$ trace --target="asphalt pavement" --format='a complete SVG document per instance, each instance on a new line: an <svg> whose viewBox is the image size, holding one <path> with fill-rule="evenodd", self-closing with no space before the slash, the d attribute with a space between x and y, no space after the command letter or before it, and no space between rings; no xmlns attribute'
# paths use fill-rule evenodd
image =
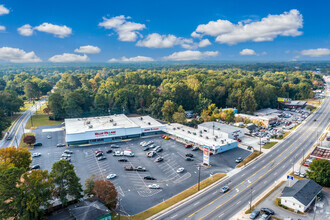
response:
<svg viewBox="0 0 330 220"><path fill-rule="evenodd" d="M269 188L270 186L291 169L293 164L297 163L313 145L317 139L317 134L319 134L325 129L329 122L330 118L330 97L327 96L322 105L317 111L304 122L282 142L272 149L272 151L262 156L257 160L236 174L228 178L224 181L220 181L212 187L182 204L172 207L168 210L156 215L151 219L229 219L249 204L250 200L257 197ZM232 190L224 194L220 192L220 188L226 185Z"/></svg>

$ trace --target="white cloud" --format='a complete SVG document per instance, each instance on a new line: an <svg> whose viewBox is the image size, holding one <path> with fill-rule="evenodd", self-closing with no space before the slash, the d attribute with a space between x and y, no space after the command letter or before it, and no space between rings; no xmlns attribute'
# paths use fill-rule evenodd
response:
<svg viewBox="0 0 330 220"><path fill-rule="evenodd" d="M146 28L147 27L143 24L132 22L126 20L132 18L128 16L126 17L123 15L118 16L114 17L107 19L108 18L103 18L103 22L99 22L99 26L103 27L106 29L112 29L117 33L119 37L117 38L121 41L130 41L128 42L136 41L138 37L141 33L137 32Z"/></svg>
<svg viewBox="0 0 330 220"><path fill-rule="evenodd" d="M175 45L179 44L180 39L175 36L170 34L168 35L161 35L157 33L152 33L154 34L149 34L145 39L138 41L136 45L141 47L156 48L169 48L174 46Z"/></svg>
<svg viewBox="0 0 330 220"><path fill-rule="evenodd" d="M95 46L88 45L86 46L80 46L80 48L75 49L74 52L88 54L97 54L101 52L101 49L99 47Z"/></svg>
<svg viewBox="0 0 330 220"><path fill-rule="evenodd" d="M240 55L245 56L257 55L255 51L251 49L242 49L244 50L240 51Z"/></svg>
<svg viewBox="0 0 330 220"><path fill-rule="evenodd" d="M33 51L32 51L28 53L21 49L8 47L4 47L0 48L0 60L2 60L11 62L16 63L24 63L39 62L43 61L38 57L37 57Z"/></svg>
<svg viewBox="0 0 330 220"><path fill-rule="evenodd" d="M72 54L68 53L64 53L61 55L56 55L50 58L49 59L50 62L82 62L86 62L90 60L86 54L82 55Z"/></svg>
<svg viewBox="0 0 330 220"><path fill-rule="evenodd" d="M0 15L10 14L9 13L9 9L7 9L4 5L0 5Z"/></svg>
<svg viewBox="0 0 330 220"><path fill-rule="evenodd" d="M147 62L154 61L154 59L150 57L142 56L135 56L137 57L133 57L129 58L123 57L119 59L117 59L113 58L108 61L109 62Z"/></svg>
<svg viewBox="0 0 330 220"><path fill-rule="evenodd" d="M34 31L33 32L33 27L31 25L27 24L26 24L22 26L17 29L17 31L18 31L20 35L26 36L30 36L32 35Z"/></svg>
<svg viewBox="0 0 330 220"><path fill-rule="evenodd" d="M294 37L303 34L298 29L303 27L303 20L302 16L298 10L293 9L288 12L278 15L269 15L260 21L250 22L251 23L238 22L238 24L234 24L227 20L223 20L211 21L207 24L202 24L198 26L196 30L192 34L192 36L196 36L205 35L215 36L217 42L232 45L241 42L251 41L258 42L267 41L271 41L278 36L290 36Z"/></svg>
<svg viewBox="0 0 330 220"><path fill-rule="evenodd" d="M61 26L48 23L44 23L34 28L35 29L41 32L45 32L47 33L54 34L55 37L64 38L72 34L72 30L71 28L64 25Z"/></svg>
<svg viewBox="0 0 330 220"><path fill-rule="evenodd" d="M317 49L313 49L305 50L301 51L301 55L307 56L314 57L329 56L330 54L330 49L326 48L319 48Z"/></svg>
<svg viewBox="0 0 330 220"><path fill-rule="evenodd" d="M163 57L163 59L168 60L179 61L198 60L204 59L204 58L217 56L220 53L217 51L210 51L202 52L198 51L186 50L187 51L176 52L166 57Z"/></svg>
<svg viewBox="0 0 330 220"><path fill-rule="evenodd" d="M0 26L0 31L5 31L6 29L6 27L1 25Z"/></svg>
<svg viewBox="0 0 330 220"><path fill-rule="evenodd" d="M205 47L211 45L211 43L208 39L204 39L200 41L198 45L198 47Z"/></svg>

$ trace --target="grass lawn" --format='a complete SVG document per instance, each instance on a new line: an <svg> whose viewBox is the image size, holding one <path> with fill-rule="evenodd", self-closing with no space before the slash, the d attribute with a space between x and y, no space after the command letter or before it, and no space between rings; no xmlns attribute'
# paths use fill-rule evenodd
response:
<svg viewBox="0 0 330 220"><path fill-rule="evenodd" d="M33 104L32 100L31 102L29 101L25 101L24 104L24 106L20 108L20 111L23 112L29 109L29 107L30 109Z"/></svg>
<svg viewBox="0 0 330 220"><path fill-rule="evenodd" d="M39 109L38 107L37 113L40 114L38 113L43 114L45 113L43 111L46 107L47 109L48 102L45 102Z"/></svg>
<svg viewBox="0 0 330 220"><path fill-rule="evenodd" d="M188 197L192 195L197 192L198 186L198 184L195 185L179 194L145 211L133 216L127 217L129 216L121 216L121 219L130 219L143 220L167 208ZM227 175L224 173L218 173L212 176L212 178L210 177L206 179L200 183L200 189L202 189L222 178ZM112 219L118 219L117 215L116 217Z"/></svg>
<svg viewBox="0 0 330 220"><path fill-rule="evenodd" d="M24 137L26 136L33 135L34 137L35 133L31 132L28 133L25 133L22 137L20 142L19 147L26 148L30 149L34 147L32 145L32 147L27 144L23 142Z"/></svg>
<svg viewBox="0 0 330 220"><path fill-rule="evenodd" d="M269 149L273 147L274 145L278 143L279 142L270 142L266 144L261 148L268 149Z"/></svg>
<svg viewBox="0 0 330 220"><path fill-rule="evenodd" d="M241 167L249 162L261 154L262 152L260 154L260 151L255 151L251 154L240 163L235 167Z"/></svg>
<svg viewBox="0 0 330 220"><path fill-rule="evenodd" d="M61 121L49 120L49 116L45 114L40 114L36 115L33 115L32 117L32 121L33 127L45 126L50 125L57 125L62 123L64 121ZM31 119L29 119L25 127L26 129L30 129L32 127L31 123Z"/></svg>
<svg viewBox="0 0 330 220"><path fill-rule="evenodd" d="M286 132L281 136L283 137L277 137L276 139L282 140L283 139L290 134L290 132Z"/></svg>

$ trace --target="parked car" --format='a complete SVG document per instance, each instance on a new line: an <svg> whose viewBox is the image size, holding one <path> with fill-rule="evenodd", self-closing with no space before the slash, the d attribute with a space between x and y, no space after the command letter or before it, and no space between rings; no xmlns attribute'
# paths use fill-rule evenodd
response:
<svg viewBox="0 0 330 220"><path fill-rule="evenodd" d="M186 157L186 161L194 161L194 159L190 157Z"/></svg>
<svg viewBox="0 0 330 220"><path fill-rule="evenodd" d="M164 140L165 139L166 140L170 139L170 136L165 136Z"/></svg>
<svg viewBox="0 0 330 220"><path fill-rule="evenodd" d="M32 146L42 146L42 143L38 142L39 143L36 143Z"/></svg>
<svg viewBox="0 0 330 220"><path fill-rule="evenodd" d="M61 157L60 160L65 160L69 162L71 162L71 158L67 157Z"/></svg>
<svg viewBox="0 0 330 220"><path fill-rule="evenodd" d="M123 155L129 157L134 157L134 153L131 152L131 150L124 150Z"/></svg>
<svg viewBox="0 0 330 220"><path fill-rule="evenodd" d="M31 170L33 170L40 169L40 165L36 164L36 165L31 166Z"/></svg>
<svg viewBox="0 0 330 220"><path fill-rule="evenodd" d="M119 158L118 162L128 162L128 160L124 158L120 159Z"/></svg>
<svg viewBox="0 0 330 220"><path fill-rule="evenodd" d="M98 157L98 161L100 161L105 159L107 158L103 156L99 156L101 157Z"/></svg>
<svg viewBox="0 0 330 220"><path fill-rule="evenodd" d="M151 189L158 189L161 187L157 184L151 184L153 185L149 185L147 186Z"/></svg>
<svg viewBox="0 0 330 220"><path fill-rule="evenodd" d="M145 147L144 147L143 151L148 151L149 149L149 147L147 146Z"/></svg>
<svg viewBox="0 0 330 220"><path fill-rule="evenodd" d="M157 147L156 146L155 144L152 144L148 147L153 148ZM147 147L147 146L146 145L146 147Z"/></svg>
<svg viewBox="0 0 330 220"><path fill-rule="evenodd" d="M131 166L126 166L123 168L127 171L133 171L135 169Z"/></svg>
<svg viewBox="0 0 330 220"><path fill-rule="evenodd" d="M164 150L159 146L154 149L156 152L162 152Z"/></svg>
<svg viewBox="0 0 330 220"><path fill-rule="evenodd" d="M196 146L192 148L192 151L196 151L200 149Z"/></svg>
<svg viewBox="0 0 330 220"><path fill-rule="evenodd" d="M65 150L64 153L69 154L73 154L73 151L69 150Z"/></svg>
<svg viewBox="0 0 330 220"><path fill-rule="evenodd" d="M119 151L115 151L113 154L113 156L123 156L123 152Z"/></svg>
<svg viewBox="0 0 330 220"><path fill-rule="evenodd" d="M65 144L60 143L56 145L58 146L56 147L65 147Z"/></svg>
<svg viewBox="0 0 330 220"><path fill-rule="evenodd" d="M139 166L134 169L137 171L145 172L146 170L146 168L141 166Z"/></svg>
<svg viewBox="0 0 330 220"><path fill-rule="evenodd" d="M103 153L103 151L99 150L98 150L94 152L95 154L95 155L99 153Z"/></svg>
<svg viewBox="0 0 330 220"><path fill-rule="evenodd" d="M194 147L190 144L188 144L184 146L186 147L184 148L190 148Z"/></svg>
<svg viewBox="0 0 330 220"><path fill-rule="evenodd" d="M41 156L41 153L34 153L33 152L32 157L37 157Z"/></svg>
<svg viewBox="0 0 330 220"><path fill-rule="evenodd" d="M238 157L235 161L237 163L239 163L243 161L243 158L242 157Z"/></svg>
<svg viewBox="0 0 330 220"><path fill-rule="evenodd" d="M154 177L150 176L145 176L144 179L147 180L156 180Z"/></svg>
<svg viewBox="0 0 330 220"><path fill-rule="evenodd" d="M268 208L261 208L261 212L262 212L269 215L274 215L275 213L272 209Z"/></svg>
<svg viewBox="0 0 330 220"><path fill-rule="evenodd" d="M241 139L237 138L235 139L233 139L239 142L241 142Z"/></svg>
<svg viewBox="0 0 330 220"><path fill-rule="evenodd" d="M116 177L118 175L114 174L109 174L106 178L108 179L112 179Z"/></svg>
<svg viewBox="0 0 330 220"><path fill-rule="evenodd" d="M221 188L221 192L223 193L227 193L225 192L229 191L230 188L227 186L225 186Z"/></svg>
<svg viewBox="0 0 330 220"><path fill-rule="evenodd" d="M99 157L103 156L103 152L100 152L98 153L94 156Z"/></svg>
<svg viewBox="0 0 330 220"><path fill-rule="evenodd" d="M108 153L108 154L113 152L112 149L108 149L107 151L106 149L106 153Z"/></svg>
<svg viewBox="0 0 330 220"><path fill-rule="evenodd" d="M259 210L255 210L250 214L249 218L251 219L255 219L259 216L260 212Z"/></svg>
<svg viewBox="0 0 330 220"><path fill-rule="evenodd" d="M302 178L306 178L307 176L303 173L301 173L298 175Z"/></svg>
<svg viewBox="0 0 330 220"><path fill-rule="evenodd" d="M166 136L167 135L164 135L160 138L164 139Z"/></svg>
<svg viewBox="0 0 330 220"><path fill-rule="evenodd" d="M189 153L184 156L189 157L193 158L194 157L193 154Z"/></svg>
<svg viewBox="0 0 330 220"><path fill-rule="evenodd" d="M263 214L260 219L261 220L266 220L270 219L270 215L266 214Z"/></svg>
<svg viewBox="0 0 330 220"><path fill-rule="evenodd" d="M155 162L159 162L163 161L163 158L161 157L159 157L155 159Z"/></svg>
<svg viewBox="0 0 330 220"><path fill-rule="evenodd" d="M70 158L72 156L70 154L64 153L60 156L62 157L66 157Z"/></svg>
<svg viewBox="0 0 330 220"><path fill-rule="evenodd" d="M112 148L120 148L120 146L118 145L113 144L109 146Z"/></svg>
<svg viewBox="0 0 330 220"><path fill-rule="evenodd" d="M177 169L177 173L182 173L184 170L184 168L182 167Z"/></svg>
<svg viewBox="0 0 330 220"><path fill-rule="evenodd" d="M151 151L147 153L146 156L151 158L157 154L153 151Z"/></svg>
<svg viewBox="0 0 330 220"><path fill-rule="evenodd" d="M46 136L48 137L46 138L51 139L51 136L49 135Z"/></svg>

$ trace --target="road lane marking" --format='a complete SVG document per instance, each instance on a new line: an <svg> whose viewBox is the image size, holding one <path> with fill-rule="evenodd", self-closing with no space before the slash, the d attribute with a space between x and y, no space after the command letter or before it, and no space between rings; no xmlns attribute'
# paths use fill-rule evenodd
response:
<svg viewBox="0 0 330 220"><path fill-rule="evenodd" d="M223 213L218 216L219 218L223 215L225 214Z"/></svg>
<svg viewBox="0 0 330 220"><path fill-rule="evenodd" d="M177 215L177 214L173 216L172 215L171 219L175 218Z"/></svg>
<svg viewBox="0 0 330 220"><path fill-rule="evenodd" d="M241 203L241 200L237 202L237 205Z"/></svg>
<svg viewBox="0 0 330 220"><path fill-rule="evenodd" d="M276 159L278 158L295 144L299 139L297 139L288 147L272 161L270 162L261 169L260 169L255 173L250 177L252 177L256 175L258 173L264 168L270 164ZM187 217L191 218L192 216L206 207L214 203L215 201L220 199L220 198L224 196L222 195L208 204L204 206L198 210L194 212L190 215ZM214 211L235 197L240 193L238 193L236 194L224 203L220 205L207 214L201 218L199 219L201 219L212 213ZM311 134L310 134L295 148L291 151L291 153L286 156L281 162L283 161L291 154L300 146L304 143L305 140L311 136ZM310 129L314 128L314 126L310 126L306 131L302 133L302 136L307 133ZM261 177L265 176L269 171L273 170L276 166L270 169L263 175ZM246 190L250 185L254 184L257 180L256 181L252 183L247 187L241 191L242 194L242 192ZM323 120L328 114L325 114L321 121L318 125L319 126ZM241 183L234 187L234 188L237 187L245 182L246 181L242 181ZM260 179L259 177L258 180Z"/></svg>
<svg viewBox="0 0 330 220"><path fill-rule="evenodd" d="M201 202L197 202L193 205L195 206L199 204Z"/></svg>

